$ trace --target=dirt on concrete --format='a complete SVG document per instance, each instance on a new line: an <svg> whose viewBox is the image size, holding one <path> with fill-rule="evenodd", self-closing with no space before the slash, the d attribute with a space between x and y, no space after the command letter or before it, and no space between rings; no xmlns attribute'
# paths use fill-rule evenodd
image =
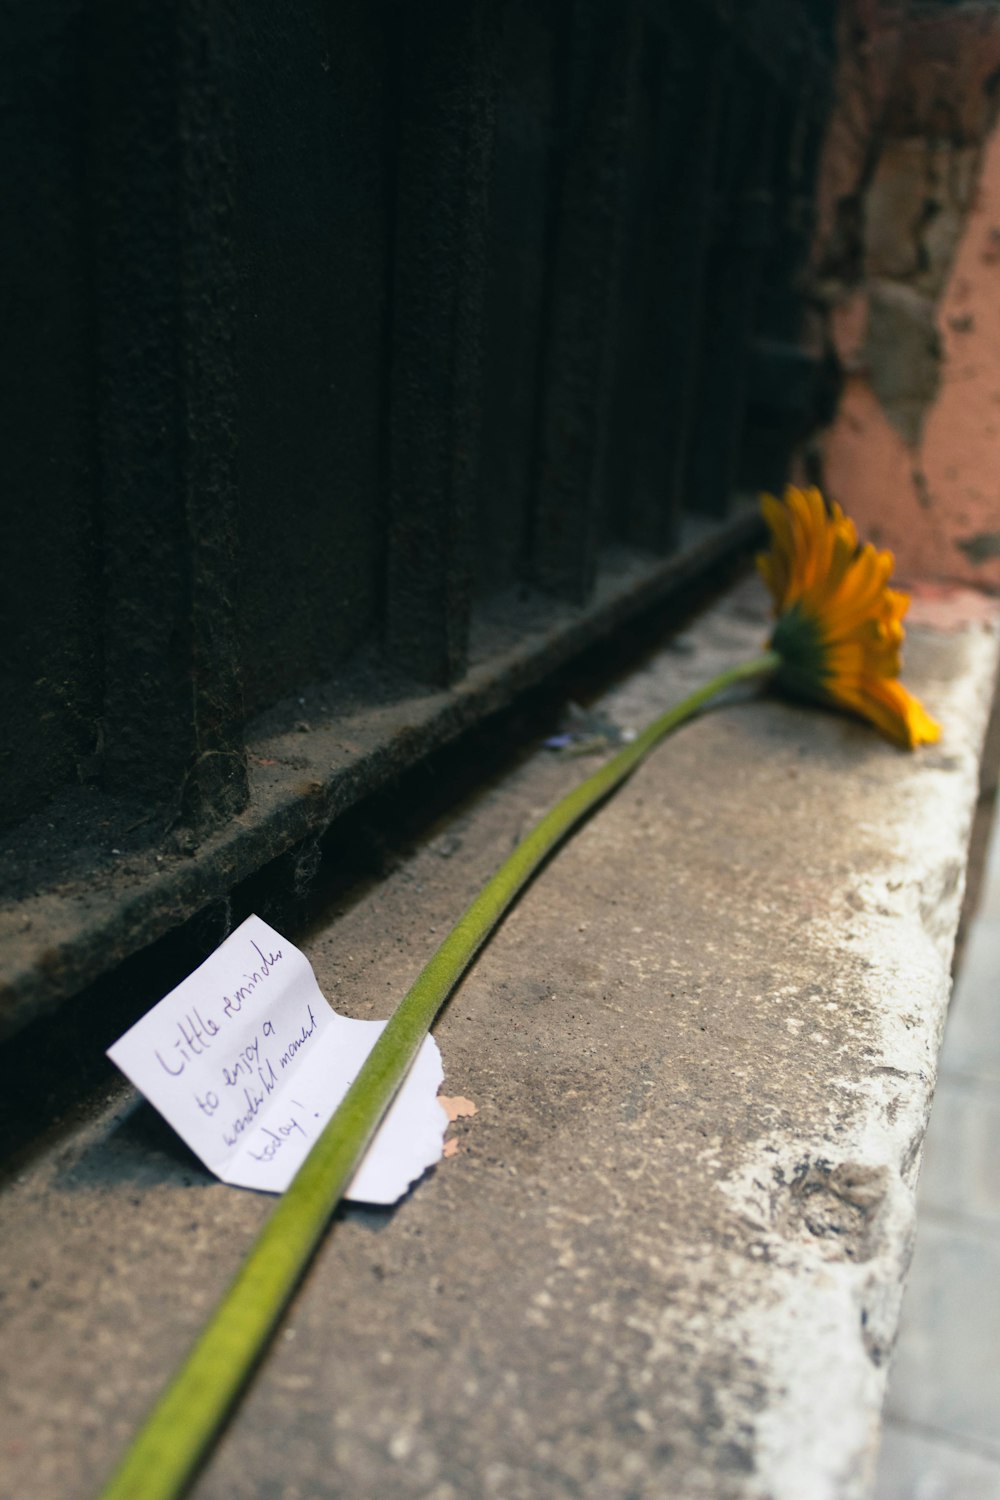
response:
<svg viewBox="0 0 1000 1500"><path fill-rule="evenodd" d="M393 1210L342 1209L242 1406L192 1492L201 1500L417 1500L630 1500L675 1495L691 1500L861 1500L874 1457L880 1401L909 1244L915 1175L932 1086L996 645L991 624L916 632L907 677L947 727L942 745L908 757L848 718L752 697L712 712L674 736L544 869L466 976L435 1028L446 1068L445 1091L477 1106L450 1127L458 1147ZM270 1203L214 1182L149 1108L111 1081L105 1107L47 1141L0 1197L5 1384L0 1440L7 1482L35 1500L81 1500L94 1493L239 1264ZM486 877L552 802L594 764L534 744L504 773L448 809L420 841L397 850L382 877L336 893L300 940L332 1005L355 1017L385 1016ZM756 651L765 628L762 594L750 586L621 681L598 705L614 724L633 729L722 666Z"/></svg>

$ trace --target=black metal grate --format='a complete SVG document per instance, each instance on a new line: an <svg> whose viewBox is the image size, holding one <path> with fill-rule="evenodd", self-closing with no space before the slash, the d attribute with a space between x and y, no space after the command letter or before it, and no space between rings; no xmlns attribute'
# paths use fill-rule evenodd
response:
<svg viewBox="0 0 1000 1500"><path fill-rule="evenodd" d="M251 1L44 0L9 17L0 58L3 155L9 166L4 385L8 606L0 803L11 885L2 921L16 953L5 1016L13 1026L175 923L425 750L492 709L600 633L747 542L753 524L734 502L740 488L780 484L791 445L808 426L815 361L800 337L815 162L830 87L832 4L666 0ZM373 724L388 702L397 710L357 754L311 743L304 765L262 776L267 750L305 718L301 698L326 703L327 723ZM132 879L115 876L122 848L133 858Z"/></svg>

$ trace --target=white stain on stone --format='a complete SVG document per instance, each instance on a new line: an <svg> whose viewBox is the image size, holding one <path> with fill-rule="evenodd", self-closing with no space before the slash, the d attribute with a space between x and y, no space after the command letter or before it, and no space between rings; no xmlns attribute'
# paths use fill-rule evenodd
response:
<svg viewBox="0 0 1000 1500"><path fill-rule="evenodd" d="M946 729L940 751L901 758L892 793L885 801L878 825L859 830L867 845L882 845L886 860L878 873L845 874L845 895L853 920L842 925L817 917L830 960L828 1011L849 1000L861 1018L855 1032L859 1046L827 1104L799 1136L780 1131L758 1141L753 1152L720 1186L738 1220L759 1231L752 1257L733 1266L733 1280L743 1285L742 1311L734 1316L734 1344L755 1364L766 1386L766 1401L754 1421L755 1485L772 1500L866 1500L873 1480L886 1376L914 1234L916 1176L933 1093L937 1058L950 992L950 964L962 901L967 846L978 790L979 763L997 665L996 627L965 632L964 670L937 684L933 707ZM840 994L838 953L849 959L854 995ZM802 1020L793 1014L784 1022L792 1034L801 1032Z"/></svg>

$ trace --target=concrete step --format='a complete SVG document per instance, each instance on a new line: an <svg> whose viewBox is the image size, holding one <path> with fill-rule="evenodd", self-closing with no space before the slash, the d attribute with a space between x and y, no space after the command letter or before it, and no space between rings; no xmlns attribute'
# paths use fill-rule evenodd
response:
<svg viewBox="0 0 1000 1500"><path fill-rule="evenodd" d="M998 655L996 626L912 630L906 678L946 726L942 745L908 756L839 715L755 697L710 713L672 738L547 866L463 981L437 1026L449 1093L471 1097L479 1112L453 1128L459 1147L394 1210L341 1210L240 1410L193 1490L199 1500L408 1500L618 1500L674 1496L689 1500L858 1500L870 1491L887 1366L913 1230L915 1179L934 1082L982 743ZM56 1124L0 1194L0 1262L3 1266L0 1451L9 1492L50 1500L92 1496L239 1264L270 1202L216 1183L108 1067L106 1093L89 1116ZM469 899L533 821L593 765L533 745L399 857L385 878L338 896L299 940L332 1004L357 1017L386 1015ZM717 670L758 650L766 629L762 593L747 584L606 693L598 706L621 726L638 726Z"/></svg>

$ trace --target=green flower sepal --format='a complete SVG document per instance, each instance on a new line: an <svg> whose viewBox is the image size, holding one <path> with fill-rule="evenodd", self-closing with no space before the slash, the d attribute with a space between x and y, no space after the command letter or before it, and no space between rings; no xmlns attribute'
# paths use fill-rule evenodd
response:
<svg viewBox="0 0 1000 1500"><path fill-rule="evenodd" d="M770 648L777 653L780 659L775 675L775 680L783 691L796 698L812 701L827 699L826 680L827 673L826 648L816 617L802 611L798 604L793 604L780 616L770 641Z"/></svg>

